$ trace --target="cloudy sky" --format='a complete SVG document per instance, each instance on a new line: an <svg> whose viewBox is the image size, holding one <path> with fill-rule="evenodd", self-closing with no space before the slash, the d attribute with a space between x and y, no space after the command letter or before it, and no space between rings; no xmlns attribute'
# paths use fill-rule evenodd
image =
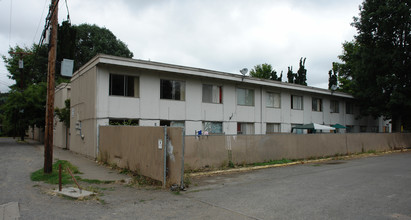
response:
<svg viewBox="0 0 411 220"><path fill-rule="evenodd" d="M164 0L148 1L126 0L67 0L69 14L73 24L89 23L108 28L121 40L126 43L136 59L141 59L235 73L245 67L251 70L256 64L270 63L277 72L286 71L288 66L293 66L293 70L297 71L300 57L306 57L307 81L309 86L326 88L328 84L328 72L332 64L342 52L341 44L345 41L351 41L356 32L354 28L350 26L353 16L357 16L362 0L240 0ZM50 0L0 0L0 55L7 55L9 46L31 46L33 42L38 43L44 24ZM7 78L8 73L1 59L0 64L0 92L8 91L7 85L15 83ZM61 0L59 4L59 23L67 18L66 1Z"/></svg>

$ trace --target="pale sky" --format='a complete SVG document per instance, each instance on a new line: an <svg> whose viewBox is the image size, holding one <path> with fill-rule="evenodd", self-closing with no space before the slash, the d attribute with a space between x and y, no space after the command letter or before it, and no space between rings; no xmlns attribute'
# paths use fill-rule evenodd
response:
<svg viewBox="0 0 411 220"><path fill-rule="evenodd" d="M342 42L351 41L356 32L351 25L353 16L358 16L361 0L242 0L157 0L153 1L125 0L67 0L71 20L73 24L89 23L108 28L121 40L125 43L134 54L133 58L208 69L238 74L240 69L245 68L252 69L256 64L269 63L279 73L284 70L283 81L286 81L287 66L293 66L293 71L297 72L300 57L306 57L307 85L327 89L328 81L328 74L333 62L338 61L338 57L342 52ZM38 43L44 26L50 0L0 0L0 55L7 55L9 46L30 46L34 43ZM8 79L4 61L0 60L0 92L8 92L8 85L15 83ZM64 0L59 1L59 24L67 18L66 4Z"/></svg>

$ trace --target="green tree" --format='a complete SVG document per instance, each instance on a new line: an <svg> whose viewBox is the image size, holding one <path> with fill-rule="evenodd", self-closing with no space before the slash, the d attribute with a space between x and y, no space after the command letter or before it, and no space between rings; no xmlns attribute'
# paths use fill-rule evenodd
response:
<svg viewBox="0 0 411 220"><path fill-rule="evenodd" d="M278 81L281 81L282 79L282 72L279 78L277 75L277 72L274 70L270 64L265 63L263 64L259 64L255 66L254 65L254 69L250 70L250 76L258 78L267 79Z"/></svg>
<svg viewBox="0 0 411 220"><path fill-rule="evenodd" d="M295 79L296 75L297 74L293 73L292 66L290 67L288 67L287 75L288 83L295 83Z"/></svg>
<svg viewBox="0 0 411 220"><path fill-rule="evenodd" d="M298 84L303 85L307 85L307 80L306 76L307 72L307 69L305 69L305 64L306 58L301 58L299 64L299 68L295 77L295 83Z"/></svg>
<svg viewBox="0 0 411 220"><path fill-rule="evenodd" d="M55 112L57 116L58 117L60 122L63 122L67 129L68 128L70 127L70 99L66 99L68 100L65 100L65 107L60 109L60 108L55 107Z"/></svg>
<svg viewBox="0 0 411 220"><path fill-rule="evenodd" d="M46 94L47 86L45 82L42 82L37 84L33 84L29 86L23 91L15 89L12 89L9 94L6 102L1 108L2 113L3 111L3 116L6 121L6 125L5 129L8 134L19 135L23 141L25 133L29 126L36 126L44 129L45 121L45 116Z"/></svg>
<svg viewBox="0 0 411 220"><path fill-rule="evenodd" d="M7 57L3 55L2 58L9 73L8 77L16 81L16 83L9 88L14 89L20 88L24 89L27 88L29 85L47 81L47 69L48 51L47 46L44 45L40 47L34 43L30 48L26 47L15 46L14 48L9 48L9 53L22 52L28 54L23 56L23 61L24 65L22 70L19 69L19 63L20 55L14 55ZM22 77L21 72L23 75Z"/></svg>
<svg viewBox="0 0 411 220"><path fill-rule="evenodd" d="M332 69L328 71L329 78L328 89L331 90L335 88L338 88L338 74L337 76L338 70L338 63L333 62L332 65Z"/></svg>
<svg viewBox="0 0 411 220"><path fill-rule="evenodd" d="M409 97L411 92L411 5L408 1L385 0L365 0L360 7L360 16L355 18L352 24L357 30L357 34L352 42L347 42L343 44L344 53L339 57L342 61L339 77L340 82L343 86L343 90L351 92L357 98L359 106L361 110L361 115L371 115L375 117L382 116L392 119L394 130L399 131L400 125L404 125L410 129L411 125L411 100Z"/></svg>
<svg viewBox="0 0 411 220"><path fill-rule="evenodd" d="M132 58L133 54L128 48L126 44L120 40L108 29L99 27L96 25L84 24L77 26L73 26L76 30L75 50L74 54L75 66L75 71L87 62L96 55L100 53L117 56Z"/></svg>

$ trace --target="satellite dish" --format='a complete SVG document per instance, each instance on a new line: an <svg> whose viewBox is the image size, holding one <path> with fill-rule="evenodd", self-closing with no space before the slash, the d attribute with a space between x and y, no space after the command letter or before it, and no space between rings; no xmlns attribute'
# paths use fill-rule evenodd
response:
<svg viewBox="0 0 411 220"><path fill-rule="evenodd" d="M337 89L337 85L332 85L331 88L332 91L336 91Z"/></svg>
<svg viewBox="0 0 411 220"><path fill-rule="evenodd" d="M240 73L244 76L247 74L248 70L247 68L244 68L240 70Z"/></svg>

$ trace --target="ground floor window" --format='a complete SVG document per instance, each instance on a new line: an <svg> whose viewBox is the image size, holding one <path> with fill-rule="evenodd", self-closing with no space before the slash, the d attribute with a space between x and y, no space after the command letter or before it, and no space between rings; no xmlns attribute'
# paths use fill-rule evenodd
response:
<svg viewBox="0 0 411 220"><path fill-rule="evenodd" d="M360 126L360 132L363 133L367 132L367 126Z"/></svg>
<svg viewBox="0 0 411 220"><path fill-rule="evenodd" d="M109 119L109 125L119 125L134 126L138 126L139 124L139 120L137 119Z"/></svg>
<svg viewBox="0 0 411 220"><path fill-rule="evenodd" d="M223 132L223 127L222 122L203 122L203 128L204 132L208 132L208 134L222 134Z"/></svg>
<svg viewBox="0 0 411 220"><path fill-rule="evenodd" d="M354 131L354 126L352 125L346 125L346 133L353 133Z"/></svg>
<svg viewBox="0 0 411 220"><path fill-rule="evenodd" d="M185 126L185 122L183 121L178 121L164 120L160 120L160 126L175 127L180 127L184 128Z"/></svg>
<svg viewBox="0 0 411 220"><path fill-rule="evenodd" d="M254 123L248 123L238 122L237 125L237 134L253 134L255 133L254 128Z"/></svg>
<svg viewBox="0 0 411 220"><path fill-rule="evenodd" d="M279 123L267 123L266 130L266 134L280 133L281 131L281 124Z"/></svg>
<svg viewBox="0 0 411 220"><path fill-rule="evenodd" d="M304 133L304 129L293 129L292 132L298 134L303 134ZM303 124L291 124L291 126L292 128L297 126L301 126Z"/></svg>

